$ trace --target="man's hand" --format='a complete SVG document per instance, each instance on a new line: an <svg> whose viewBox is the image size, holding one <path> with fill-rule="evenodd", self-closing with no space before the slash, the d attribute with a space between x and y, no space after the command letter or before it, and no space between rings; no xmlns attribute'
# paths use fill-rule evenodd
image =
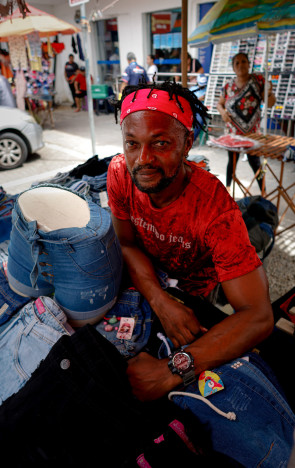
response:
<svg viewBox="0 0 295 468"><path fill-rule="evenodd" d="M176 386L181 383L181 378L172 374L168 367L168 359L159 360L142 351L135 357L129 360L128 361L127 375L133 391L133 393L139 400L143 401L154 400L163 396Z"/></svg>
<svg viewBox="0 0 295 468"><path fill-rule="evenodd" d="M186 344L192 343L200 332L205 332L208 330L202 327L191 309L173 299L167 298L167 299L160 309L156 310L155 311L160 320L163 327L167 335L171 340L176 348Z"/></svg>

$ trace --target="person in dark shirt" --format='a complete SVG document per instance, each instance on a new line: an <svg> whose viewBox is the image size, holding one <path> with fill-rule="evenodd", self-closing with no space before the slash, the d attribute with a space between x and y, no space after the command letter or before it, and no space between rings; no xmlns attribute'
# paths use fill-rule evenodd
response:
<svg viewBox="0 0 295 468"><path fill-rule="evenodd" d="M122 80L123 82L121 86L121 92L128 85L138 85L138 84L143 78L145 82L149 81L145 68L137 64L135 55L132 51L127 54L127 59L128 65L124 72L122 76Z"/></svg>
<svg viewBox="0 0 295 468"><path fill-rule="evenodd" d="M65 78L69 85L73 99L74 103L73 102L72 107L76 107L75 98L75 90L74 81L76 72L79 68L77 64L74 60L74 58L73 54L69 54L69 60L66 62L65 67Z"/></svg>

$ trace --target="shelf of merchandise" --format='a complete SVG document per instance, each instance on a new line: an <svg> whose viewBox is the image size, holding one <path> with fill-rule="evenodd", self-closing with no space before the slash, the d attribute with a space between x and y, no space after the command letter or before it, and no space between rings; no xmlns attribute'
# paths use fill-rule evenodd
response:
<svg viewBox="0 0 295 468"><path fill-rule="evenodd" d="M268 110L268 116L277 119L295 119L295 32L288 31L284 33L276 34L269 36L269 50L268 59L269 75L276 98L276 104ZM234 76L231 63L232 57L239 52L244 52L248 54L250 65L250 71L254 73L264 73L265 58L266 50L266 41L265 37L260 35L246 40L241 40L214 45L208 82L205 103L211 114L218 114L216 106L225 83Z"/></svg>

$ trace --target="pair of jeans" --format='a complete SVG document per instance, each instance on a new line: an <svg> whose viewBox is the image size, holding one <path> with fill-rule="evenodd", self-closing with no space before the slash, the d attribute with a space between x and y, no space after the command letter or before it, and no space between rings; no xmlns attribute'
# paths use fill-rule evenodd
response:
<svg viewBox="0 0 295 468"><path fill-rule="evenodd" d="M26 304L32 299L19 295L10 289L7 278L4 272L3 268L0 267L0 326L7 322L12 316Z"/></svg>
<svg viewBox="0 0 295 468"><path fill-rule="evenodd" d="M45 358L53 346L60 338L64 334L70 335L75 331L67 324L67 320L65 314L56 304L53 300L48 297L40 297L36 301L32 301L27 304L4 325L0 329L0 401L1 403L24 386L40 363L41 360Z"/></svg>
<svg viewBox="0 0 295 468"><path fill-rule="evenodd" d="M171 397L175 403L184 409L189 409L211 434L213 449L231 457L247 468L259 466L271 468L276 467L287 467L291 451L295 424L295 416L281 392L272 384L271 379L267 378L263 370L263 363L258 369L257 360L255 364L242 358L230 362L212 370L221 378L224 385L224 389L208 397L209 402L224 413L233 412L236 416L236 420L230 420L218 413L204 402L190 396L176 395ZM200 396L198 383L194 382L185 389L184 393L190 393Z"/></svg>
<svg viewBox="0 0 295 468"><path fill-rule="evenodd" d="M7 271L9 283L13 289L24 295L36 297L54 294L55 300L63 309L69 318L74 321L85 320L98 321L115 303L120 286L123 260L120 245L112 224L110 214L82 195L76 194L87 202L90 213L90 219L86 227L78 228L67 228L46 232L39 229L36 221L27 221L23 215L17 199L12 215L12 221L13 225L8 252L8 267ZM51 186L66 190L71 190L58 186Z"/></svg>
<svg viewBox="0 0 295 468"><path fill-rule="evenodd" d="M116 303L109 312L105 315L104 319L95 326L96 330L115 346L123 357L128 358L134 357L136 355L142 350L147 343L150 336L153 317L153 312L147 300L136 290L128 289L121 293ZM117 333L121 317L134 318L134 327L131 339L127 340L117 338ZM111 325L113 327L111 331L106 331L106 327L109 323L109 320L114 318L118 320L116 323Z"/></svg>

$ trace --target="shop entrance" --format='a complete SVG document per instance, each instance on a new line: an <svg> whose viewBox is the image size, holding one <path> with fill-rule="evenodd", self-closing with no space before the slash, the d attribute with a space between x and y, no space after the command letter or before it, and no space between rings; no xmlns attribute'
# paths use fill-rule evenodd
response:
<svg viewBox="0 0 295 468"><path fill-rule="evenodd" d="M172 77L174 72L180 72L181 66L181 48L182 44L181 29L181 8L176 8L172 9L149 14L150 34L150 49L152 54L156 57L155 62L159 71L159 80L167 79L167 76L161 75L161 73L168 73L172 72Z"/></svg>
<svg viewBox="0 0 295 468"><path fill-rule="evenodd" d="M99 82L115 88L116 86L116 82L120 76L119 46L118 35L117 18L113 18L109 19L96 21L97 34L98 56L97 65L98 63L98 72Z"/></svg>

